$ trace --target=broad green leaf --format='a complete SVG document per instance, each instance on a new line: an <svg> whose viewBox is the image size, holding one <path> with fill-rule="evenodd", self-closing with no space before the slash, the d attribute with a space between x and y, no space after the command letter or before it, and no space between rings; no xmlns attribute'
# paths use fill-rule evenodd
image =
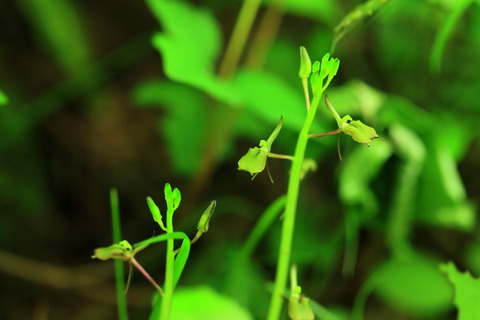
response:
<svg viewBox="0 0 480 320"><path fill-rule="evenodd" d="M190 319L228 320L253 320L253 317L234 300L226 296L221 295L208 287L204 286L202 287L180 288L175 292L173 299L171 319L185 320Z"/></svg>
<svg viewBox="0 0 480 320"><path fill-rule="evenodd" d="M220 80L215 75L215 63L220 51L221 37L219 28L211 12L206 9L199 8L181 0L147 0L150 9L165 31L156 33L152 38L153 45L162 55L165 74L171 79L200 89L222 101L232 104L238 103L238 97L230 90L228 85Z"/></svg>
<svg viewBox="0 0 480 320"><path fill-rule="evenodd" d="M480 319L480 279L472 277L472 275L468 272L464 273L460 272L452 262L440 264L440 270L446 274L449 280L454 285L455 295L454 301L458 311L458 320L475 320Z"/></svg>
<svg viewBox="0 0 480 320"><path fill-rule="evenodd" d="M432 317L437 316L451 308L451 300L453 296L453 292L451 286L438 269L438 262L432 259L417 254L407 258L401 259L393 259L385 263L375 270L371 277L378 277L378 282L374 292L383 300L405 313L419 317Z"/></svg>
<svg viewBox="0 0 480 320"><path fill-rule="evenodd" d="M196 171L200 161L203 149L203 139L206 125L205 98L200 92L186 86L170 82L154 81L150 81L142 84L136 88L133 94L133 98L136 103L143 106L150 105L154 105L166 109L166 113L163 117L158 126L161 134L165 137L169 153L171 164L178 174L191 175Z"/></svg>

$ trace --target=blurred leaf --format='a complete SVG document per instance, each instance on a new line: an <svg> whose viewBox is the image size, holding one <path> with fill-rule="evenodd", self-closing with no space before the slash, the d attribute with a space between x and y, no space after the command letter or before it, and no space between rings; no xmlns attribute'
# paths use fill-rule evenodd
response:
<svg viewBox="0 0 480 320"><path fill-rule="evenodd" d="M478 238L474 241L474 242L469 244L467 249L465 253L465 257L466 265L471 272L476 275L480 275L480 242Z"/></svg>
<svg viewBox="0 0 480 320"><path fill-rule="evenodd" d="M305 118L306 112L305 102L302 96L301 90L295 89L290 86L274 75L263 72L252 70L241 70L234 80L234 87L242 98L245 109L268 123L277 124L281 115L285 120L284 127L292 129L297 132L301 129Z"/></svg>
<svg viewBox="0 0 480 320"><path fill-rule="evenodd" d="M468 7L472 4L474 0L457 0L454 6L448 16L443 25L439 30L435 38L433 46L430 57L430 70L434 72L440 72L442 56L448 39L451 35L456 24Z"/></svg>
<svg viewBox="0 0 480 320"><path fill-rule="evenodd" d="M472 230L475 224L476 217L474 207L468 202L464 186L457 168L454 152L458 158L464 148L463 144L470 140L464 133L455 128L455 124L447 119L441 119L444 129L432 132L433 135L427 142L430 147L421 179L422 182L419 189L419 217L422 221L433 224L441 225L466 231Z"/></svg>
<svg viewBox="0 0 480 320"><path fill-rule="evenodd" d="M446 273L448 278L453 285L455 290L455 298L454 302L458 309L458 320L476 320L480 319L480 279L473 278L469 272L463 273L459 272L458 270L452 262L448 262L440 265L440 270L445 273Z"/></svg>
<svg viewBox="0 0 480 320"><path fill-rule="evenodd" d="M375 270L371 277L378 277L378 283L375 289L376 294L391 305L411 315L421 317L433 316L438 315L450 309L453 293L451 287L438 269L438 262L432 259L417 254L405 259L393 259L386 262Z"/></svg>
<svg viewBox="0 0 480 320"><path fill-rule="evenodd" d="M1 89L0 92L0 106L4 106L8 104L9 103L9 99L5 92L4 93Z"/></svg>
<svg viewBox="0 0 480 320"><path fill-rule="evenodd" d="M265 289L265 276L261 271L261 266L258 265L259 263L249 256L245 250L240 249L230 246L228 249L227 258L224 263L225 277L222 282L221 288L223 292L233 299L244 308L256 315L264 315L265 307L268 303L269 299L269 294ZM229 319L228 317L223 319Z"/></svg>
<svg viewBox="0 0 480 320"><path fill-rule="evenodd" d="M72 1L58 0L51 0L47 1L37 0L25 0L20 2L24 7L26 13L33 27L32 29L36 32L35 36L39 36L38 40L40 45L46 45L54 56L64 72L70 75L82 70L88 62L90 57L90 50L88 42L83 29L82 22L78 9L74 5Z"/></svg>
<svg viewBox="0 0 480 320"><path fill-rule="evenodd" d="M171 319L180 320L199 320L203 319L216 320L222 320L226 319L233 320L252 320L251 315L233 300L216 292L212 289L208 287L194 287L190 288L179 288L175 293L173 298Z"/></svg>
<svg viewBox="0 0 480 320"><path fill-rule="evenodd" d="M389 0L368 0L362 3L349 12L334 29L334 35L331 52L333 53L336 46L341 39L348 33L356 27L368 17L372 16L375 12L382 8Z"/></svg>
<svg viewBox="0 0 480 320"><path fill-rule="evenodd" d="M190 85L205 91L220 100L232 104L238 103L238 99L226 83L216 78L214 71L215 61L219 54L221 43L221 37L219 28L212 14L206 9L197 8L186 2L166 0L147 0L150 9L165 31L156 33L152 40L154 46L163 56L164 70L167 76L173 80Z"/></svg>
<svg viewBox="0 0 480 320"><path fill-rule="evenodd" d="M378 139L373 147L368 148L364 146L357 147L349 154L345 156L345 160L340 172L339 179L339 188L340 196L345 205L350 206L362 206L362 213L364 218L369 217L377 213L378 207L377 200L370 187L371 180L375 177L392 153L392 148L384 139Z"/></svg>
<svg viewBox="0 0 480 320"><path fill-rule="evenodd" d="M386 95L377 89L360 80L352 80L343 85L344 86L335 87L329 90L329 98L336 101L336 108L340 114L361 115L369 122L376 118L379 111L383 106L386 99Z"/></svg>
<svg viewBox="0 0 480 320"><path fill-rule="evenodd" d="M337 2L332 0L324 0L320 1L314 0L296 0L294 1L286 1L286 7L285 9L287 12L319 20L323 22L327 22L328 25L333 25L335 20L341 16L341 11L339 6ZM269 4L275 1L269 0L265 0L266 4Z"/></svg>
<svg viewBox="0 0 480 320"><path fill-rule="evenodd" d="M185 86L169 82L155 81L150 81L144 83L136 88L133 94L134 102L140 105L154 105L163 108L167 110L167 114L162 120L159 125L159 129L166 140L171 160L171 164L177 172L186 175L190 175L194 173L199 165L203 148L203 138L207 116L204 106L204 97L202 93Z"/></svg>
<svg viewBox="0 0 480 320"><path fill-rule="evenodd" d="M412 226L414 214L415 202L418 195L418 181L423 165L426 154L426 148L421 138L408 128L395 123L390 128L390 134L397 153L402 160L397 171L395 184L393 194L393 201L390 207L390 211L388 216L389 222L387 237L393 253L401 255L410 249L408 238Z"/></svg>

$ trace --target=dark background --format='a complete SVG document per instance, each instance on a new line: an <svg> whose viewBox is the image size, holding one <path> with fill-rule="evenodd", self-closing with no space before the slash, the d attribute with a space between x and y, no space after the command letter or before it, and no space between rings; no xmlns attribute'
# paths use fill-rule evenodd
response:
<svg viewBox="0 0 480 320"><path fill-rule="evenodd" d="M230 263L264 209L287 190L289 162L271 159L268 166L276 182L272 185L264 172L251 182L247 173L237 171L237 159L272 131L281 114L270 104L271 116L265 117L252 106L236 112L195 87L168 80L163 71L163 58L151 43L151 36L163 28L143 1L2 1L0 5L0 88L10 99L0 109L0 319L116 319L113 263L90 260L93 249L111 244L109 189L118 188L124 238L134 243L159 233L149 214L144 198L151 195L163 209L163 185L168 182L182 191L182 203L176 218L176 228L194 236L197 219L212 198L219 202L208 233L194 246L180 286L208 285L236 299L238 292L227 285L237 267ZM351 23L344 38L338 44L334 55L341 60L340 72L329 88L341 112L350 113L374 126L391 151L377 161L362 158L358 152L374 151L376 140L369 149L343 136L340 143L345 161L338 161L336 136L310 145L309 156L317 159L318 169L302 182L293 260L299 264L299 279L306 294L340 316L350 313L363 284L384 265L412 250L430 263L451 260L460 268L479 276L480 269L477 210L479 199L480 146L478 124L480 113L480 60L480 8L475 1L460 9L451 1L390 1ZM262 5L237 71L245 66L274 75L301 98L302 92L298 77L298 47L305 44L313 60L319 60L330 48L335 26L362 1L345 0L325 1L320 4L305 0L280 9ZM453 304L410 306L408 291L390 290L389 282L366 302L366 319L452 319L455 313ZM280 223L276 223L261 241L245 273L253 281L240 289L256 299L241 303L261 320L269 302L266 283L274 279ZM241 1L189 1L192 6L210 11L218 24L223 43L216 61L218 67L241 6ZM147 319L152 289L136 272L128 297L132 319ZM342 273L346 230L353 230L359 239L357 264L348 275ZM436 36L456 11L460 14L447 35L439 72L430 66ZM143 254L139 260L161 283L163 259L162 245ZM293 125L284 128L272 152L293 154L297 128ZM397 212L407 215L406 231L398 246L394 239ZM200 105L201 113L175 113L187 97ZM360 178L359 198L349 198L341 189ZM267 14L273 14L279 25L271 21L258 44L254 39ZM391 278L418 276L415 272L393 269ZM332 120L319 119L318 127L326 131L336 129ZM145 90L153 80L162 90L162 97L155 98L155 89ZM409 130L416 138L393 134L400 126ZM180 143L173 138L180 130L183 134ZM282 89L272 88L271 93L281 95ZM377 110L367 109L376 101ZM425 156L416 159L421 149ZM318 117L329 117L322 111Z"/></svg>

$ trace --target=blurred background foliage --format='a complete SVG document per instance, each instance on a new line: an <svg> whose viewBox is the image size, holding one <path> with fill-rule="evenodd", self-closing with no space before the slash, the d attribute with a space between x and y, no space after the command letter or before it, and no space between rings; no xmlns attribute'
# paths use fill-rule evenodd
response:
<svg viewBox="0 0 480 320"><path fill-rule="evenodd" d="M208 299L217 294L233 299L239 315L248 310L252 318L263 319L275 268L280 222L276 219L252 248L242 247L263 211L286 191L289 163L274 159L268 162L275 184L271 184L266 173L251 181L247 173L237 172L237 159L271 132L282 115L284 127L272 151L292 155L297 134L305 116L303 95L298 76L298 46L305 45L314 61L332 49L341 62L340 70L327 94L341 115L350 114L375 127L380 136L369 148L341 138L340 143L344 161L339 162L335 136L312 140L307 155L316 160L318 169L302 181L293 257L304 293L319 304L314 306L319 319L389 319L455 319L452 288L438 263L449 260L476 276L480 276L480 242L477 215L480 193L480 137L477 123L480 116L480 9L478 1L428 0L329 0L265 1L260 6L244 50L237 49L239 64L226 51L242 2L210 0L184 1L155 0L122 2L106 1L24 0L2 2L0 58L0 319L116 319L112 264L89 261L93 249L111 243L108 191L112 186L119 189L124 238L136 243L157 231L145 204L146 195L161 199L165 181L182 190L183 200L175 221L177 228L193 235L199 215L212 198L218 203L209 233L194 246L180 285L186 293L201 292ZM152 288L136 273L128 297L132 319L148 318ZM149 271L161 279L164 252L159 248L146 250L138 257ZM335 129L334 121L323 107L314 126L317 133Z"/></svg>

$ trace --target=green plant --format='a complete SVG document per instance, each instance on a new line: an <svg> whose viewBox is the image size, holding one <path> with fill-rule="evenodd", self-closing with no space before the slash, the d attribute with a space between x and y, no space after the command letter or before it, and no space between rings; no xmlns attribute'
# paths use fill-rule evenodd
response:
<svg viewBox="0 0 480 320"><path fill-rule="evenodd" d="M299 73L305 94L307 115L303 126L298 136L294 156L290 157L282 156L292 161L292 165L289 178L284 216L275 283L268 315L268 319L274 320L279 318L281 313L282 301L286 286L294 233L295 219L297 208L297 202L300 190L300 182L303 175L306 148L309 138L336 134L342 132L351 136L357 142L367 144L372 140L378 137L374 129L365 125L357 120L352 120L351 116L340 117L326 97L327 107L337 122L338 129L327 133L317 134L310 134L311 127L318 107L325 92L339 68L340 60L331 58L329 53L325 54L321 61L317 61L312 65L306 49L301 46L300 51L300 69ZM239 169L247 171L254 176L264 170L267 156L278 158L280 156L270 153L271 145L280 132L282 120L267 141L262 140L259 148L250 149L238 162ZM313 96L311 104L308 92L308 79L310 79L311 89Z"/></svg>
<svg viewBox="0 0 480 320"><path fill-rule="evenodd" d="M164 189L165 200L167 205L165 223L160 210L151 197L147 197L147 204L154 220L165 233L131 245L128 241L124 240L115 243L109 246L95 249L94 254L92 257L103 261L112 259L124 261L137 268L148 280L156 289L158 293L151 318L156 319L165 320L170 319L173 293L177 285L186 264L190 251L190 246L199 239L202 234L207 232L209 228L209 221L215 209L216 202L212 201L202 215L197 226L197 233L191 241L185 233L174 230L173 223L174 212L178 209L181 201L181 194L178 188L173 189L167 182ZM162 289L141 265L135 258L136 254L150 245L155 243L167 241L164 284ZM119 305L119 317L123 319L128 319L124 298L120 295L127 294L122 281L123 273L116 260L116 267L117 289L117 297ZM120 225L118 207L118 200L116 191L111 191L112 215L112 219L114 234L114 242L120 238ZM181 246L175 250L174 245L174 240L182 240Z"/></svg>

